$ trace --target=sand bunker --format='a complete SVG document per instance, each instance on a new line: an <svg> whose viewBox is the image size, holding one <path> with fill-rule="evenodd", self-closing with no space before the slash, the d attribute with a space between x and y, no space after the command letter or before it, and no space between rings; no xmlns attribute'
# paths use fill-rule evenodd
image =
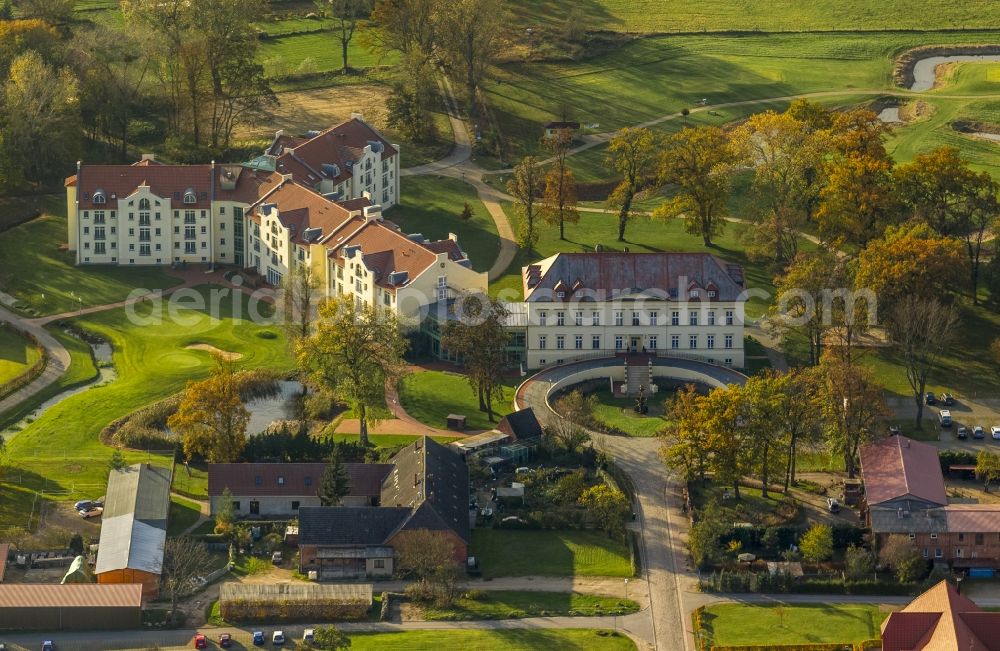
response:
<svg viewBox="0 0 1000 651"><path fill-rule="evenodd" d="M243 354L234 352L221 350L214 346L202 343L198 343L194 344L191 344L185 347L186 349L199 350L211 353L219 356L223 359L229 361L233 361L241 359Z"/></svg>

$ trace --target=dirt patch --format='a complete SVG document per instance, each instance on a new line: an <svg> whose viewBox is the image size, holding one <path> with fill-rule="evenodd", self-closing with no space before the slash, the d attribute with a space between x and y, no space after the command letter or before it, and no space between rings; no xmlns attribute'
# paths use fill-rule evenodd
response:
<svg viewBox="0 0 1000 651"><path fill-rule="evenodd" d="M388 91L384 86L374 85L353 85L349 87L338 86L316 89L278 93L279 104L260 120L251 126L245 127L236 134L237 139L271 138L277 130L283 130L287 133L301 134L311 130L320 130L349 119L352 113L361 113L366 121L377 129L384 129L386 117L385 101Z"/></svg>
<svg viewBox="0 0 1000 651"><path fill-rule="evenodd" d="M973 135L976 134L995 134L1000 135L1000 125L996 124L982 122L969 120L956 120L950 124L951 128L960 133Z"/></svg>
<svg viewBox="0 0 1000 651"><path fill-rule="evenodd" d="M936 110L934 105L924 101L919 100L906 103L900 107L899 117L905 123L911 123L928 119L933 115Z"/></svg>
<svg viewBox="0 0 1000 651"><path fill-rule="evenodd" d="M242 358L244 354L235 352L221 350L214 346L202 343L195 344L190 344L184 348L188 349L204 351L218 356L227 361L235 361Z"/></svg>

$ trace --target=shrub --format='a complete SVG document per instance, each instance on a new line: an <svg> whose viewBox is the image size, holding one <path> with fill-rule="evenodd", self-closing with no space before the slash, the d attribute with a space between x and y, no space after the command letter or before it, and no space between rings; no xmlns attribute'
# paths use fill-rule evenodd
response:
<svg viewBox="0 0 1000 651"><path fill-rule="evenodd" d="M800 542L800 548L805 560L816 563L827 560L832 556L833 550L833 540L831 528L823 524L815 524L804 534Z"/></svg>
<svg viewBox="0 0 1000 651"><path fill-rule="evenodd" d="M852 545L845 551L844 571L846 578L850 580L861 580L871 575L874 568L874 558L872 552L862 547Z"/></svg>

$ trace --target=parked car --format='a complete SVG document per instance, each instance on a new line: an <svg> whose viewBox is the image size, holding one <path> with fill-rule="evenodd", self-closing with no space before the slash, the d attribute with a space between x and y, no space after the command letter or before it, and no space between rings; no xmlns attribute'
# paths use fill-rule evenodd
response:
<svg viewBox="0 0 1000 651"><path fill-rule="evenodd" d="M534 472L531 468L527 467L518 467L515 471L516 474L529 474Z"/></svg>
<svg viewBox="0 0 1000 651"><path fill-rule="evenodd" d="M994 440L1000 440L1000 426L992 426L991 429L991 435Z"/></svg>
<svg viewBox="0 0 1000 651"><path fill-rule="evenodd" d="M946 428L952 426L952 417L950 411L942 409L939 413L939 422L941 426Z"/></svg>
<svg viewBox="0 0 1000 651"><path fill-rule="evenodd" d="M94 517L101 516L103 513L103 507L94 507L86 511L82 509L77 512L81 518L88 519Z"/></svg>
<svg viewBox="0 0 1000 651"><path fill-rule="evenodd" d="M902 435L902 430L900 426L896 425L890 425L888 431L890 436L898 435Z"/></svg>
<svg viewBox="0 0 1000 651"><path fill-rule="evenodd" d="M829 512L833 513L837 513L840 509L840 505L837 499L831 497L827 499L827 505Z"/></svg>
<svg viewBox="0 0 1000 651"><path fill-rule="evenodd" d="M201 634L197 634L194 639L194 648L199 649L207 649L207 639L205 635Z"/></svg>
<svg viewBox="0 0 1000 651"><path fill-rule="evenodd" d="M984 439L984 428L980 425L975 425L972 430L972 435L974 439Z"/></svg>
<svg viewBox="0 0 1000 651"><path fill-rule="evenodd" d="M961 426L957 428L956 435L957 438L963 440L968 438L968 430L966 426Z"/></svg>
<svg viewBox="0 0 1000 651"><path fill-rule="evenodd" d="M283 645L286 641L284 636L283 631L279 630L273 632L272 639L272 645Z"/></svg>
<svg viewBox="0 0 1000 651"><path fill-rule="evenodd" d="M259 646L264 645L265 641L264 633L261 631L252 631L252 641L254 645Z"/></svg>
<svg viewBox="0 0 1000 651"><path fill-rule="evenodd" d="M230 648L232 645L232 636L228 633L222 633L219 637L219 646L222 648Z"/></svg>
<svg viewBox="0 0 1000 651"><path fill-rule="evenodd" d="M925 404L930 405L935 405L937 401L934 392L925 392Z"/></svg>
<svg viewBox="0 0 1000 651"><path fill-rule="evenodd" d="M272 563L278 565L282 564L283 560L281 551L276 551L272 553L271 559Z"/></svg>
<svg viewBox="0 0 1000 651"><path fill-rule="evenodd" d="M310 643L314 642L314 629L310 628L304 629L302 641L306 643Z"/></svg>
<svg viewBox="0 0 1000 651"><path fill-rule="evenodd" d="M55 646L54 642L50 640L45 640L47 641L43 641L42 647L42 651L55 651Z"/></svg>
<svg viewBox="0 0 1000 651"><path fill-rule="evenodd" d="M940 398L942 403L947 406L953 406L955 403L954 397L949 393L943 393Z"/></svg>

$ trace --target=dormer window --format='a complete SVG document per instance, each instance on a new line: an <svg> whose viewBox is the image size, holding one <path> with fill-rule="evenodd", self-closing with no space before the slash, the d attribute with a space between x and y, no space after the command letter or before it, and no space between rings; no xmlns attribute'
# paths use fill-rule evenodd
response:
<svg viewBox="0 0 1000 651"><path fill-rule="evenodd" d="M566 293L564 292L566 291L560 291L558 292L557 293L557 298L565 298Z"/></svg>
<svg viewBox="0 0 1000 651"><path fill-rule="evenodd" d="M184 194L183 199L183 203L188 204L193 204L197 202L197 195L193 189L188 189Z"/></svg>
<svg viewBox="0 0 1000 651"><path fill-rule="evenodd" d="M147 211L150 210L150 202L148 198L144 198L139 201L139 210L143 210Z"/></svg>
<svg viewBox="0 0 1000 651"><path fill-rule="evenodd" d="M106 204L106 196L103 190L96 190L93 196L93 204Z"/></svg>
<svg viewBox="0 0 1000 651"><path fill-rule="evenodd" d="M693 288L690 292L690 298L698 298L700 294L699 290Z"/></svg>
<svg viewBox="0 0 1000 651"><path fill-rule="evenodd" d="M709 290L708 293L708 297L711 298L716 298L717 294L718 293L714 290Z"/></svg>

